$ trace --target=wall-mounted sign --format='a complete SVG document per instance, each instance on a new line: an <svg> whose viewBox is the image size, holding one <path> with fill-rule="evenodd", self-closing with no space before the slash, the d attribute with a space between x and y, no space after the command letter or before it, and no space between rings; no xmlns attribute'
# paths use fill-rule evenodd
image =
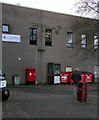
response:
<svg viewBox="0 0 99 120"><path fill-rule="evenodd" d="M54 76L54 84L60 83L60 76Z"/></svg>
<svg viewBox="0 0 99 120"><path fill-rule="evenodd" d="M2 32L4 32L8 33L9 31L9 25L3 25L2 28Z"/></svg>
<svg viewBox="0 0 99 120"><path fill-rule="evenodd" d="M21 40L21 39L20 35L7 34L2 34L2 41L9 42L20 42Z"/></svg>
<svg viewBox="0 0 99 120"><path fill-rule="evenodd" d="M66 69L65 67L66 72L72 72L72 67L67 66Z"/></svg>

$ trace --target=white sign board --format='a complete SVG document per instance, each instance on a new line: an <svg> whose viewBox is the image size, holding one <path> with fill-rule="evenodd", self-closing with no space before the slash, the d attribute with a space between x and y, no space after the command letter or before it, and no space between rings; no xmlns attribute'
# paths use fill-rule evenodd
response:
<svg viewBox="0 0 99 120"><path fill-rule="evenodd" d="M2 41L9 42L20 42L21 40L21 39L20 35L7 34L2 34Z"/></svg>
<svg viewBox="0 0 99 120"><path fill-rule="evenodd" d="M60 83L60 76L54 76L54 84Z"/></svg>
<svg viewBox="0 0 99 120"><path fill-rule="evenodd" d="M72 67L66 67L66 72L72 72Z"/></svg>
<svg viewBox="0 0 99 120"><path fill-rule="evenodd" d="M8 32L9 30L8 31L8 26L7 25L3 25L3 29L2 27L3 31L2 29L3 32Z"/></svg>

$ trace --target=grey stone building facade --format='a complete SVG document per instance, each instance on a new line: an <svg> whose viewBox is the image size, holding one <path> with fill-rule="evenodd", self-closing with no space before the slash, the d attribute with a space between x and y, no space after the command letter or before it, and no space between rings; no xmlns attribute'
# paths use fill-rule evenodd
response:
<svg viewBox="0 0 99 120"><path fill-rule="evenodd" d="M12 34L13 40L12 39L11 36L6 40L2 40L2 67L6 74L7 79L9 84L13 84L12 76L16 74L20 75L20 80L21 84L27 83L26 82L26 68L36 68L36 79L38 83L47 83L47 67L48 63L51 63L60 64L60 67L61 71L65 71L66 67L71 67L73 70L77 67L82 71L92 72L96 74L96 78L98 76L97 69L99 69L99 66L97 58L98 50L98 23L99 21L94 19L84 18L70 15L57 13L46 11L29 8L24 7L20 6L16 6L7 4L2 4L1 3L0 8L2 11L2 39L7 37ZM15 38L16 41L14 41Z"/></svg>

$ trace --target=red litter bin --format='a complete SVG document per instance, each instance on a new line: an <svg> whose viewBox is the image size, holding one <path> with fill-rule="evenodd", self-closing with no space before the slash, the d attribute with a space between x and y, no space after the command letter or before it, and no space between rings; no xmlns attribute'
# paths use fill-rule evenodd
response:
<svg viewBox="0 0 99 120"><path fill-rule="evenodd" d="M26 71L26 80L27 84L35 84L36 78L36 69L34 68L27 68Z"/></svg>
<svg viewBox="0 0 99 120"><path fill-rule="evenodd" d="M70 84L74 83L73 82L72 78L71 80L72 72L69 72L68 83Z"/></svg>
<svg viewBox="0 0 99 120"><path fill-rule="evenodd" d="M80 82L85 82L85 73L81 73L82 80L81 78Z"/></svg>
<svg viewBox="0 0 99 120"><path fill-rule="evenodd" d="M69 76L68 72L60 72L60 82L63 83L67 83L69 78Z"/></svg>
<svg viewBox="0 0 99 120"><path fill-rule="evenodd" d="M83 83L79 82L78 86L77 95L77 100L81 102L87 102L88 90L88 83L86 82L81 82Z"/></svg>
<svg viewBox="0 0 99 120"><path fill-rule="evenodd" d="M85 73L85 82L92 82L93 76L93 74L91 73Z"/></svg>

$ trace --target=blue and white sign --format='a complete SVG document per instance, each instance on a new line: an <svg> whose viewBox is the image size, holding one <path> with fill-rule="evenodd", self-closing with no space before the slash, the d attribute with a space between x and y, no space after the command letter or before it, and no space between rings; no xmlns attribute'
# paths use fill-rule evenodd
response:
<svg viewBox="0 0 99 120"><path fill-rule="evenodd" d="M7 34L2 34L2 41L9 42L20 42L21 40L21 39L20 35Z"/></svg>

